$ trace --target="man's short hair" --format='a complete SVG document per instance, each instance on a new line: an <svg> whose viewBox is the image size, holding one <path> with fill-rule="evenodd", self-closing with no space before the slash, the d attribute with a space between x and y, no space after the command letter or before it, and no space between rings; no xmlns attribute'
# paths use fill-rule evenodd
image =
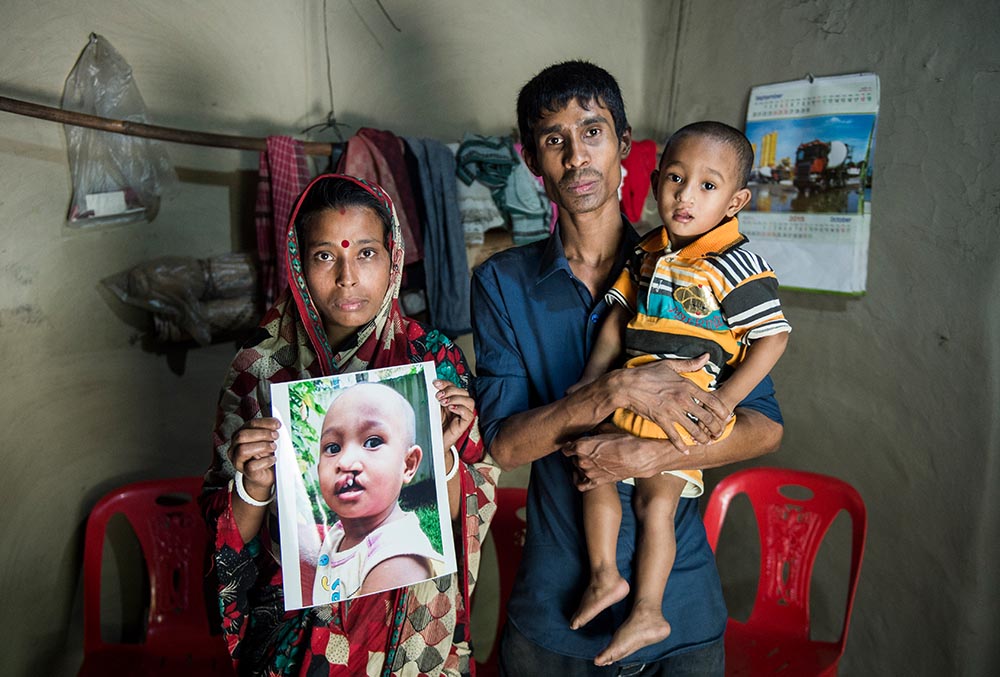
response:
<svg viewBox="0 0 1000 677"><path fill-rule="evenodd" d="M535 126L546 112L555 112L564 109L574 98L581 107L589 108L592 102L596 102L611 112L617 136L620 140L628 127L623 99L618 83L606 70L587 61L568 61L547 67L535 76L520 90L517 101L517 117L521 142L526 150L534 156L537 150L534 134Z"/></svg>
<svg viewBox="0 0 1000 677"><path fill-rule="evenodd" d="M671 145L687 136L703 136L711 138L728 146L735 152L737 160L737 173L736 178L740 189L745 188L748 183L754 160L754 153L752 145L743 133L737 129L727 124L715 121L700 121L685 126L673 133L666 142L660 160L661 165Z"/></svg>

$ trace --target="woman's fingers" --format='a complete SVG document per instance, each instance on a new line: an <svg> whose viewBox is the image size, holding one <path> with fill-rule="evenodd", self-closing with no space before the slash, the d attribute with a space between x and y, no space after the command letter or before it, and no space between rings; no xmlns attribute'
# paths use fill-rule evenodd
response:
<svg viewBox="0 0 1000 677"><path fill-rule="evenodd" d="M435 381L434 383L439 389L436 394L437 399L443 408L465 419L470 420L475 407L475 402L467 390L458 387L446 381Z"/></svg>
<svg viewBox="0 0 1000 677"><path fill-rule="evenodd" d="M438 380L433 383L438 389L436 396L439 403L442 408L442 425L444 444L446 448L456 443L461 436L471 423L474 417L475 403L469 392L447 381Z"/></svg>
<svg viewBox="0 0 1000 677"><path fill-rule="evenodd" d="M273 474L271 470L275 464L276 460L276 456L272 454L271 455L254 458L247 460L244 464L243 474L247 478L263 485L267 485L273 483Z"/></svg>
<svg viewBox="0 0 1000 677"><path fill-rule="evenodd" d="M246 468L249 461L261 459L270 459L267 468L274 464L274 453L277 447L276 442L278 435L277 431L281 424L276 418L259 418L250 420L234 434L230 448L230 459L235 469L245 474L249 474Z"/></svg>

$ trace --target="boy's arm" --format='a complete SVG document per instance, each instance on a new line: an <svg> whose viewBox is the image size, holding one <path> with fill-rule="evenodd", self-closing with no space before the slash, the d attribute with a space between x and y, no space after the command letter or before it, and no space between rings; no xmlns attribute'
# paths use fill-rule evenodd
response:
<svg viewBox="0 0 1000 677"><path fill-rule="evenodd" d="M788 339L788 331L757 338L747 348L746 355L734 371L715 391L716 395L725 405L732 412L773 368L784 352Z"/></svg>
<svg viewBox="0 0 1000 677"><path fill-rule="evenodd" d="M600 376L610 370L616 360L620 356L622 351L624 330L629 318L628 312L625 306L615 302L604 320L600 329L592 352L579 382L567 391L572 392L578 388L595 380Z"/></svg>

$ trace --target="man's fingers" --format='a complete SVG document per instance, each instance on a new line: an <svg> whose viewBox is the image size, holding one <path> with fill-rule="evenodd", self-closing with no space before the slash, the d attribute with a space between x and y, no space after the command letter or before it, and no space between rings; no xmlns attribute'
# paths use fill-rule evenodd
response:
<svg viewBox="0 0 1000 677"><path fill-rule="evenodd" d="M689 446L679 434L674 434L672 435L668 435L667 439L675 449L682 454L687 455L690 453ZM706 440L708 439L706 434Z"/></svg>
<svg viewBox="0 0 1000 677"><path fill-rule="evenodd" d="M695 415L713 438L722 433L726 422L732 414L719 398L711 393L704 393L694 398L694 406L701 409L703 413L694 412Z"/></svg>

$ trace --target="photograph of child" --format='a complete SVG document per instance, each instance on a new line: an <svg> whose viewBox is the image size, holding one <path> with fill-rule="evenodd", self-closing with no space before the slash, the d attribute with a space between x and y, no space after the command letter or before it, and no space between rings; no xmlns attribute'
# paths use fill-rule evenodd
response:
<svg viewBox="0 0 1000 677"><path fill-rule="evenodd" d="M290 422L278 442L277 465L278 511L286 609L299 608L347 600L359 596L409 585L456 571L450 523L440 505L448 506L438 410L431 383L435 376L433 368L420 364L361 372L277 385L273 388L274 416Z"/></svg>

